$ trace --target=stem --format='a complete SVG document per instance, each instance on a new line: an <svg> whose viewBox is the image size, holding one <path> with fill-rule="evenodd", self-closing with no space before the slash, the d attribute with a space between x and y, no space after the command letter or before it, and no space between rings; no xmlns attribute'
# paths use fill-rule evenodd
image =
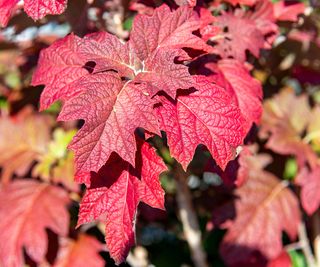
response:
<svg viewBox="0 0 320 267"><path fill-rule="evenodd" d="M299 227L298 231L299 239L302 245L301 248L304 255L308 264L308 267L315 267L317 266L316 261L312 253L312 252L307 234L306 227L304 222L302 222Z"/></svg>
<svg viewBox="0 0 320 267"><path fill-rule="evenodd" d="M191 252L192 259L196 267L209 267L206 258L206 254L202 247L201 237L201 233L198 222L196 213L193 206L191 193L187 184L187 175L179 163L175 162L173 166L173 176L175 177L176 185L177 202L179 211L180 219L182 223L183 229L184 234L190 248Z"/></svg>

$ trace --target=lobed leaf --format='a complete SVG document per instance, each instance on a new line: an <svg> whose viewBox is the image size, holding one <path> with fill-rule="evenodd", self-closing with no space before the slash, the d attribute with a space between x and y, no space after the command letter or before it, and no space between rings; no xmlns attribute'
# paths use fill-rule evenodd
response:
<svg viewBox="0 0 320 267"><path fill-rule="evenodd" d="M166 132L171 153L182 165L186 169L194 154L196 147L200 144L206 145L219 166L224 169L229 161L235 157L236 149L242 142L245 134L243 128L243 119L237 106L232 103L228 95L219 86L206 82L199 76L196 81L198 91L187 95L180 94L175 101L171 101L163 97L161 99L161 104L157 109L157 113L160 119L160 128Z"/></svg>
<svg viewBox="0 0 320 267"><path fill-rule="evenodd" d="M155 208L164 209L164 193L159 181L159 174L166 169L164 164L160 158L149 144L139 141L139 149L137 153L135 168L114 154L110 158L106 164L97 174L93 174L91 178L91 187L87 189L80 206L78 225L99 219L103 214L106 218L106 241L110 254L117 264L121 263L126 257L131 247L135 242L135 221L136 212L139 202L142 201Z"/></svg>
<svg viewBox="0 0 320 267"><path fill-rule="evenodd" d="M244 185L236 190L236 195L238 198L235 202L235 212L237 216L234 221L229 223L227 232L223 239L220 249L223 259L230 266L243 266L243 264L251 262L263 266L262 261L275 258L282 252L282 231L286 231L288 235L291 239L295 239L300 221L300 216L299 203L297 197L287 187L287 182L281 181L272 174L260 169L256 165L253 159L253 164L249 170L247 181ZM225 209L233 209L233 207L229 206ZM219 212L214 214L219 217Z"/></svg>
<svg viewBox="0 0 320 267"><path fill-rule="evenodd" d="M0 189L0 216L7 219L0 221L0 240L5 241L0 243L0 262L2 266L24 266L23 252L24 248L26 252L35 262L39 263L44 260L47 250L48 243L45 229L48 228L59 235L66 236L68 232L69 222L69 214L65 206L69 203L69 198L67 194L63 189L33 180L17 180Z"/></svg>

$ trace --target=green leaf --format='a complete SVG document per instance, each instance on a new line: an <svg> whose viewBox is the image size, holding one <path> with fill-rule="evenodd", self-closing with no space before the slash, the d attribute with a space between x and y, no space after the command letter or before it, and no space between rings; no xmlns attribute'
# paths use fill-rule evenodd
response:
<svg viewBox="0 0 320 267"><path fill-rule="evenodd" d="M289 180L293 180L297 173L298 168L297 164L296 159L292 158L289 158L286 162L284 171L284 175L283 175L285 179Z"/></svg>
<svg viewBox="0 0 320 267"><path fill-rule="evenodd" d="M289 254L292 261L293 266L291 267L308 267L304 256L303 253L298 251L292 250L293 251L289 251Z"/></svg>
<svg viewBox="0 0 320 267"><path fill-rule="evenodd" d="M134 17L133 16L128 18L124 21L123 26L124 30L130 31L132 27L133 19Z"/></svg>

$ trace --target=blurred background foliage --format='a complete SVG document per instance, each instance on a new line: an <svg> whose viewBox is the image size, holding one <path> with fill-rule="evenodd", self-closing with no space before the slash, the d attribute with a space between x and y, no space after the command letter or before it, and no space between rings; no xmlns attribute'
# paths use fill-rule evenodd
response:
<svg viewBox="0 0 320 267"><path fill-rule="evenodd" d="M123 39L127 38L136 12L130 9L130 2L117 0L103 1L69 0L66 12L58 16L47 16L36 23L24 13L19 11L10 21L9 25L0 31L0 149L1 183L4 185L14 179L29 177L54 184L66 189L72 202L69 207L71 218L69 235L72 240L76 238L83 232L103 242L103 226L100 222L75 229L79 202L83 194L83 188L73 182L74 163L72 152L66 148L82 122L54 122L61 107L61 103L56 103L44 112L37 112L42 87L30 87L30 81L41 50L72 31L80 36L100 30L106 30ZM279 34L271 50L263 50L258 60L248 54L248 62L253 66L252 73L263 85L265 102L289 88L297 95L305 94L308 98L308 105L315 113L312 125L300 134L316 154L320 154L320 111L316 108L320 103L320 5L318 1L305 1L307 7L304 15L300 16L297 22L281 22ZM157 266L162 267L193 266L188 246L183 236L182 227L177 215L177 204L175 198L175 184L169 174L162 174L161 181L166 193L166 212L153 209L145 205L141 205L137 227L138 246L131 251L127 262L120 266ZM224 201L226 196L220 190L221 180L219 176L202 170L203 158L197 158L191 166L191 174L188 181L204 238L203 244L212 267L225 266L219 255L219 245L226 231L214 227L211 219L214 206ZM294 181L298 171L297 160L295 156L278 153L265 147L267 141L264 136L256 135L259 128L255 127L252 134L260 152L267 153L273 157L273 161L266 169L282 179ZM307 267L306 259L300 248L291 247L288 239L285 235L282 240L287 247L294 267ZM115 265L106 252L99 252L106 262L106 267ZM53 247L57 239L54 233L49 232L49 248ZM27 266L37 266L26 255ZM231 8L227 4L222 3L220 8L224 9ZM298 124L307 118L297 116ZM51 257L48 252L48 265ZM293 110L298 107L290 106Z"/></svg>

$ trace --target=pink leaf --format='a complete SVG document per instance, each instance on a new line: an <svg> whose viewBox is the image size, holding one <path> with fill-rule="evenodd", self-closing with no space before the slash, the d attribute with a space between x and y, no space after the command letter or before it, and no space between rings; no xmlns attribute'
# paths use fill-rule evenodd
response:
<svg viewBox="0 0 320 267"><path fill-rule="evenodd" d="M15 6L17 4L18 0L0 0L0 26L4 27L7 26L8 23Z"/></svg>
<svg viewBox="0 0 320 267"><path fill-rule="evenodd" d="M99 241L94 238L84 234L81 234L77 240L73 240L65 238L61 238L60 242L60 248L58 254L57 259L53 267L88 267L86 266L95 267L101 267L105 266L105 262L99 254L99 251L103 250L103 245Z"/></svg>
<svg viewBox="0 0 320 267"><path fill-rule="evenodd" d="M312 215L318 208L320 204L320 166L316 166L313 170L309 170L305 167L301 170L295 180L302 188L301 191L301 203L304 209L307 213L307 214Z"/></svg>
<svg viewBox="0 0 320 267"><path fill-rule="evenodd" d="M216 49L218 49L220 55L224 58L233 57L231 58L237 59L243 63L246 59L246 50L250 51L255 57L258 57L260 49L264 47L264 37L262 33L257 28L254 21L228 13L226 13L218 18L217 26L219 26L224 32L224 38L218 39Z"/></svg>
<svg viewBox="0 0 320 267"><path fill-rule="evenodd" d="M38 20L49 14L59 14L63 13L65 9L67 4L67 0L25 0L24 5L24 9L27 14L35 20Z"/></svg>
<svg viewBox="0 0 320 267"><path fill-rule="evenodd" d="M63 13L65 9L67 4L67 0L24 0L24 10L29 16L35 20L38 20L49 14L59 14ZM4 27L6 26L16 5L20 1L16 0L0 0L0 25Z"/></svg>
<svg viewBox="0 0 320 267"><path fill-rule="evenodd" d="M274 4L274 14L277 20L282 21L297 21L299 15L304 13L305 8L306 8L304 3L298 3L290 4L290 1L287 1L283 0Z"/></svg>
<svg viewBox="0 0 320 267"><path fill-rule="evenodd" d="M223 13L221 16L217 17L217 22L213 24L221 29L219 35L212 36L212 40L218 44L215 47L219 55L224 58L233 58L242 62L246 61L246 52L248 51L257 58L262 48L269 49L278 32L278 28L276 24L274 24L275 20L273 12L273 5L269 0L258 1L253 11L251 10L245 11L239 8L235 9L234 13Z"/></svg>
<svg viewBox="0 0 320 267"><path fill-rule="evenodd" d="M178 6L182 6L186 5L187 6L192 7L196 6L197 2L197 0L175 0L175 1Z"/></svg>
<svg viewBox="0 0 320 267"><path fill-rule="evenodd" d="M136 17L133 24L133 28L130 36L130 40L140 60L145 60L151 53L160 48L181 48L185 47L206 50L211 49L210 46L206 45L204 41L192 33L198 29L199 29L199 18L195 12L192 9L185 6L171 12L168 6L163 5L155 10L152 16L138 15Z"/></svg>
<svg viewBox="0 0 320 267"><path fill-rule="evenodd" d="M218 62L217 66L213 63L206 64L205 67L213 71L211 77L213 80L220 79L218 82L221 84L223 77L230 86L223 84L227 88L231 87L230 91L231 95L235 94L236 101L246 122L244 128L248 133L253 123L259 124L262 113L262 87L259 81L255 79L251 76L249 72L242 63L236 60L230 59L225 59ZM219 76L219 70L220 71L224 77Z"/></svg>
<svg viewBox="0 0 320 267"><path fill-rule="evenodd" d="M263 260L273 259L279 255L283 249L282 242L282 231L286 231L288 235L291 239L295 239L300 221L300 212L298 199L287 187L288 185L286 181L281 181L271 173L261 170L261 166L257 162L256 158L249 156L253 159L247 162L249 168L247 182L241 187L236 190L235 210L236 216L235 220L229 224L228 230L221 244L220 251L225 262L230 266L263 266ZM256 265L251 265L248 263L256 261ZM234 209L231 205L228 209ZM220 211L226 212L226 208Z"/></svg>
<svg viewBox="0 0 320 267"><path fill-rule="evenodd" d="M253 6L258 0L224 0L222 1L227 2L235 6L236 5L238 4L243 5Z"/></svg>
<svg viewBox="0 0 320 267"><path fill-rule="evenodd" d="M60 235L64 236L68 234L69 216L66 206L69 201L68 195L63 189L46 184L30 180L18 180L0 189L0 217L5 219L0 221L0 250L0 262L2 266L24 266L23 253L23 247L27 253L35 262L41 262L45 257L47 250L47 237L45 229L48 228Z"/></svg>

